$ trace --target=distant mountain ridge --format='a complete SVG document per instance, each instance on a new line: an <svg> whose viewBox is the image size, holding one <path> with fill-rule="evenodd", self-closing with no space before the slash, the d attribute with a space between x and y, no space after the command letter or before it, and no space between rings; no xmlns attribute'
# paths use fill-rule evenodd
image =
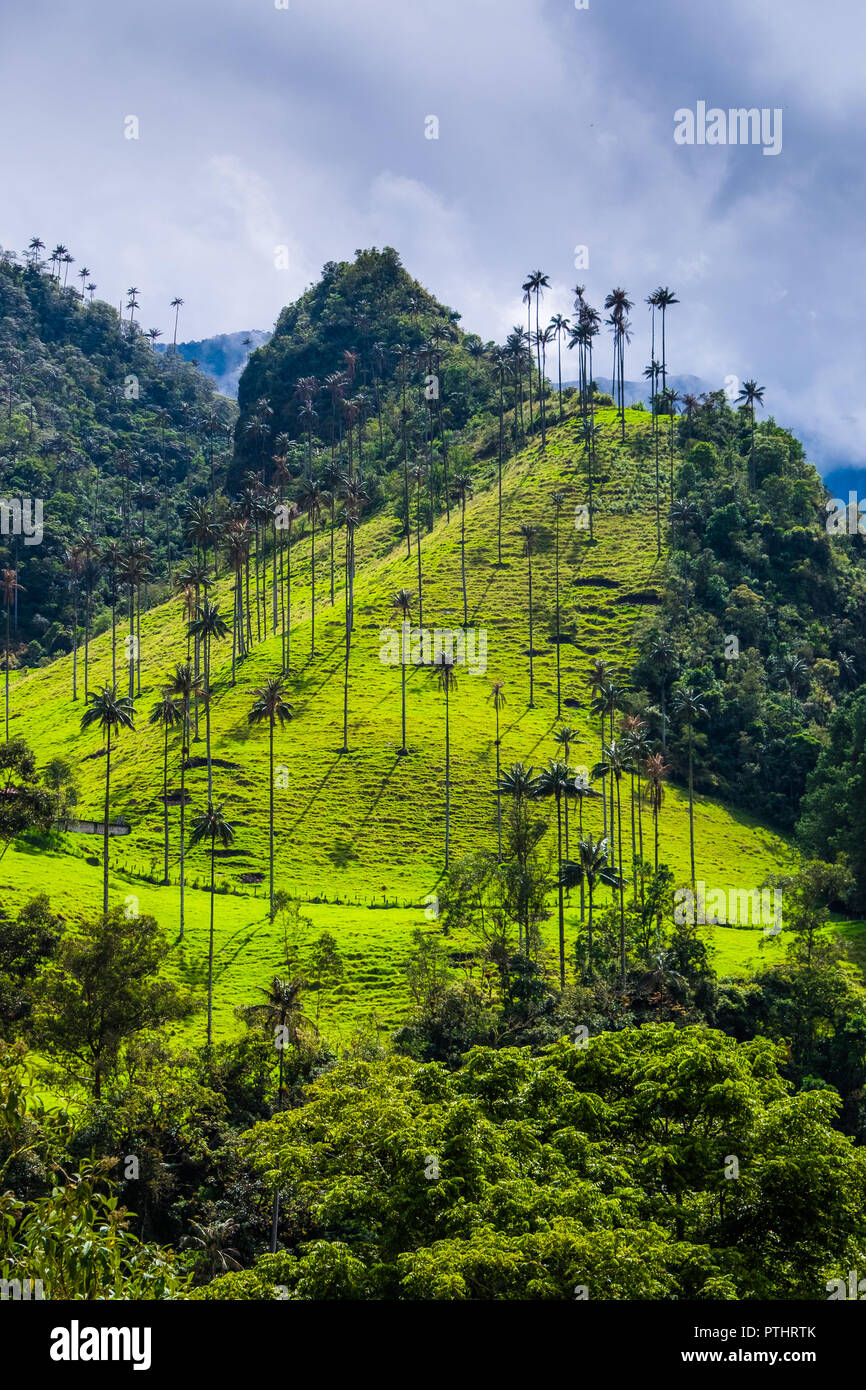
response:
<svg viewBox="0 0 866 1390"><path fill-rule="evenodd" d="M675 375L668 373L667 384L681 395L690 394L697 396L714 390L723 389L723 382L715 386L700 378L692 375ZM649 407L649 390L647 382L625 381L625 402L627 406L633 406L640 402ZM593 374L600 392L610 394L612 390L612 379ZM563 387L570 386L578 387L579 383L575 380L563 381ZM555 372L548 370L548 378L555 383Z"/></svg>
<svg viewBox="0 0 866 1390"><path fill-rule="evenodd" d="M187 362L195 362L204 375L210 378L220 394L236 399L240 376L252 351L268 342L273 334L268 331L254 329L218 335L202 340L177 343L178 354ZM158 344L157 351L165 352L170 349L170 345Z"/></svg>

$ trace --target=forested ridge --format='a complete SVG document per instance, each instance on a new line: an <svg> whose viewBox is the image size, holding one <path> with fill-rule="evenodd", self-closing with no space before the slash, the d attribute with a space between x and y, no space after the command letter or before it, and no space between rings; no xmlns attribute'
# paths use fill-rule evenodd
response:
<svg viewBox="0 0 866 1390"><path fill-rule="evenodd" d="M236 408L138 322L135 286L122 313L68 284L69 252L32 243L25 256L0 259L1 495L44 499L44 538L1 535L6 736L0 754L0 1258L4 1278L42 1277L50 1298L379 1299L818 1299L865 1256L866 1018L859 919L866 897L862 786L866 770L866 572L862 537L828 530L827 492L796 438L771 417L759 383L682 399L668 384L678 298L664 286L652 293L651 411L625 405L632 299L616 288L598 311L577 286L573 319L542 315L547 276L536 270L522 286L526 316L503 344L485 343L408 274L391 248L328 265L248 360ZM680 909L705 883L782 892L781 922L702 922ZM451 645L408 669L381 633L449 631ZM453 639L484 631L486 669L471 672ZM102 832L82 850L69 823L87 811ZM594 384L613 347L612 394ZM578 387L562 388L564 354Z"/></svg>

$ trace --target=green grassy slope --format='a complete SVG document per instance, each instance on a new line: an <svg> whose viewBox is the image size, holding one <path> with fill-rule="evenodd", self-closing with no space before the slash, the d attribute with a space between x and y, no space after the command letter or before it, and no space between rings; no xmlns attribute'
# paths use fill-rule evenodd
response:
<svg viewBox="0 0 866 1390"><path fill-rule="evenodd" d="M380 628L397 625L389 600L400 585L417 593L417 565L384 512L360 528L357 539L356 622L350 671L348 755L341 755L343 686L342 533L337 532L337 603L330 607L327 533L317 535L316 655L310 654L309 538L300 537L293 550L292 698L295 719L277 736L277 762L288 769L289 788L276 790L277 884L304 899L315 929L333 929L351 967L346 987L323 1011L341 1034L373 1012L384 1026L393 1023L407 1004L400 973L413 925L424 924L423 900L442 871L444 837L444 702L429 671L413 667L408 676L408 757L400 758L400 670L380 662ZM595 545L574 524L574 507L587 499L578 424L573 418L549 432L546 454L534 443L508 465L504 479L503 566L496 566L496 495L490 463L477 468L476 495L466 510L469 623L487 631L487 672L483 677L462 669L452 705L452 857L495 844L494 716L488 700L491 679L506 681L501 760L543 764L555 751L551 736L557 726L554 626L553 491L566 493L561 525L563 719L580 732L571 761L590 765L598 759L599 732L588 711L587 671L597 655L627 670L641 629L649 620L661 580L656 559L654 498L649 469L634 460L631 440L650 423L640 411L627 411L629 446L617 445L613 410L602 410ZM240 876L267 873L268 729L246 723L254 687L280 668L280 637L258 642L232 689L230 640L215 649L213 729L215 795L237 830L236 853L218 864L218 880L238 894L217 897L218 1031L232 1025L232 1012L280 964L279 932L268 924L263 883L254 890ZM145 722L166 673L186 652L180 601L173 599L142 619L142 696L137 702L136 731L123 736L112 760L112 812L130 820L132 834L112 841L113 892L135 894L171 933L177 924L178 808L172 807L172 887L161 888L122 876L162 871L162 737ZM71 700L71 657L14 679L12 730L35 746L41 763L58 754L79 764L80 816L101 816L104 769L97 734L78 732L83 702ZM785 842L743 814L699 797L695 813L699 874L710 886L754 886L791 856ZM0 868L2 895L15 903L44 887L66 912L87 911L100 905L101 871L83 860L101 849L98 839L67 835L62 856L8 853ZM457 627L462 619L459 512L454 507L423 540L424 626ZM662 814L664 856L684 880L689 866L686 795L672 786ZM206 941L208 896L190 888L186 951L170 967L199 980ZM517 528L528 520L546 533L533 564L535 709L528 710L528 577ZM719 968L744 971L757 956L760 931L716 931ZM206 803L203 716L193 754L203 762L187 774L192 812ZM110 635L92 642L92 688L110 677ZM207 855L197 850L186 858L189 880L207 883ZM230 611L230 578L223 576L210 595L225 615ZM179 787L177 744L171 752L170 787ZM586 821L597 832L602 816L596 805Z"/></svg>

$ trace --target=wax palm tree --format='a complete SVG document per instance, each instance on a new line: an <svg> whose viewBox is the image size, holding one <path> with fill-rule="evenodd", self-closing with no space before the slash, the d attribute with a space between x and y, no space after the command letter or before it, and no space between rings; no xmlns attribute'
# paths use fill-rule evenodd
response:
<svg viewBox="0 0 866 1390"><path fill-rule="evenodd" d="M536 795L543 797L551 796L555 798L557 815L557 873L560 977L561 990L565 989L565 935L563 885L562 878L563 856L563 828L562 805L570 787L570 772L566 762L558 760L551 760L546 768L539 775Z"/></svg>
<svg viewBox="0 0 866 1390"><path fill-rule="evenodd" d="M78 553L80 558L81 572L85 585L85 633L84 656L84 695L87 700L89 693L89 648L91 621L91 601L94 576L99 555L99 548L95 536L85 533L78 544Z"/></svg>
<svg viewBox="0 0 866 1390"><path fill-rule="evenodd" d="M173 356L177 355L177 338L179 310L184 304L184 300L181 297L177 296L170 301L170 307L175 310L175 317L173 335Z"/></svg>
<svg viewBox="0 0 866 1390"><path fill-rule="evenodd" d="M693 895L696 891L694 828L693 750L694 744L694 726L698 719L707 716L707 710L699 696L690 686L676 686L673 692L673 711L686 727L688 742L688 775L691 882Z"/></svg>
<svg viewBox="0 0 866 1390"><path fill-rule="evenodd" d="M523 301L527 306L527 328L519 330L521 341L521 347L525 352L524 345L531 343L531 314L533 286L531 274L522 286L523 294ZM529 433L533 430L532 365L531 346L526 354L527 360L528 387L529 397Z"/></svg>
<svg viewBox="0 0 866 1390"><path fill-rule="evenodd" d="M9 742L9 675L11 662L10 627L10 615L18 593L23 590L17 579L17 570L13 568L4 568L0 573L0 588L2 588L2 599L5 611L5 742Z"/></svg>
<svg viewBox="0 0 866 1390"><path fill-rule="evenodd" d="M751 422L749 471L750 475L750 486L754 489L756 485L756 481L754 469L754 447L756 423L755 408L757 404L763 405L763 399L766 388L760 387L754 379L749 379L743 383L736 399L749 409Z"/></svg>
<svg viewBox="0 0 866 1390"><path fill-rule="evenodd" d="M680 302L673 292L668 287L660 287L655 291L654 298L655 307L659 309L661 314L662 358L662 389L666 390L666 349L665 334L666 312L668 308Z"/></svg>
<svg viewBox="0 0 866 1390"><path fill-rule="evenodd" d="M558 364L558 388L559 422L561 423L564 417L563 408L561 350L562 335L569 332L571 326L568 319L557 313L551 317L550 326L556 339Z"/></svg>
<svg viewBox="0 0 866 1390"><path fill-rule="evenodd" d="M562 760L569 765L571 747L576 741L578 736L576 731L570 727L566 725L554 732L553 741L562 752ZM568 799L565 800L565 853L567 859L569 852L569 824Z"/></svg>
<svg viewBox="0 0 866 1390"><path fill-rule="evenodd" d="M562 508L565 503L565 494L559 490L553 493L552 499L555 515L555 621L557 696L557 719L561 718L561 668L560 645L560 521Z"/></svg>
<svg viewBox="0 0 866 1390"><path fill-rule="evenodd" d="M497 794L511 797L514 808L514 824L519 828L526 802L537 794L538 780L531 766L527 768L520 762L516 762L509 768L501 772L497 781ZM527 880L527 866L530 841L526 834L520 833L515 837L515 849L520 879L518 918L521 948L529 959L531 945L529 901L525 888Z"/></svg>
<svg viewBox="0 0 866 1390"><path fill-rule="evenodd" d="M522 539L522 556L527 559L528 567L528 586L529 644L529 669L530 689L529 708L534 708L533 621L532 578L532 557L539 535L539 528L527 523L522 523L519 528L519 533Z"/></svg>
<svg viewBox="0 0 866 1390"><path fill-rule="evenodd" d="M502 852L501 788L500 783L501 767L500 712L507 702L504 693L504 681L495 679L492 683L488 701L494 705L496 724L496 737L495 741L496 755L497 822L498 857L501 862Z"/></svg>
<svg viewBox="0 0 866 1390"><path fill-rule="evenodd" d="M624 915L624 887L625 881L622 859L622 836L621 777L631 769L621 744L614 739L604 747L604 761L593 769L593 775L600 775L607 770L611 777L611 836L616 828L616 866L611 861L611 867L617 867L619 878L620 916L620 978L621 988L625 989L626 975L625 920ZM616 794L616 820L614 824L613 807L613 796L614 786Z"/></svg>
<svg viewBox="0 0 866 1390"><path fill-rule="evenodd" d="M675 647L669 633L659 632L654 635L647 652L648 659L659 685L660 693L660 702L662 753L666 752L667 717L666 702L667 684L671 677L676 674L678 667L678 659Z"/></svg>
<svg viewBox="0 0 866 1390"><path fill-rule="evenodd" d="M242 1268L239 1250L229 1245L228 1241L233 1237L237 1229L236 1223L230 1219L204 1223L190 1221L191 1234L184 1236L182 1242L186 1247L200 1251L197 1261L198 1266L208 1279Z"/></svg>
<svg viewBox="0 0 866 1390"><path fill-rule="evenodd" d="M620 688L616 683L613 670L602 660L597 660L594 664L590 681L594 696L590 705L590 712L600 719L601 762L597 766L602 769L605 761L606 721L610 721L612 738L613 722L618 705ZM611 787L611 809L610 832L613 836L613 791ZM607 835L607 809L605 805L604 812L604 834ZM605 775L600 772L593 775Z"/></svg>
<svg viewBox="0 0 866 1390"><path fill-rule="evenodd" d="M242 1014L248 1022L260 1024L278 1040L279 1066L278 1111L282 1111L284 1104L284 1039L290 1039L297 1050L304 1032L315 1029L315 1024L302 1012L301 1003L303 981L299 978L285 979L275 975L269 989L259 987L258 992L264 996L264 1002L243 1007ZM278 1189L274 1194L272 1215L271 1254L276 1253L278 1231L280 1198Z"/></svg>
<svg viewBox="0 0 866 1390"><path fill-rule="evenodd" d="M445 869L448 869L450 861L450 736L450 695L457 690L457 679L454 661L443 651L434 663L433 672L438 688L445 696L446 767L445 774L446 808L445 831Z"/></svg>
<svg viewBox="0 0 866 1390"><path fill-rule="evenodd" d="M208 802L212 802L211 716L211 641L221 641L227 636L228 628L217 608L205 598L203 605L198 608L195 620L189 624L188 630L191 637L203 645L204 659L204 674L203 695L206 717L206 743Z"/></svg>
<svg viewBox="0 0 866 1390"><path fill-rule="evenodd" d="M102 732L106 747L105 768L105 791L103 837L103 915L108 914L109 824L111 749L112 735L119 736L122 729L134 729L134 711L132 699L125 697L118 697L116 686L105 687L98 693L91 693L89 706L82 715L80 730L84 731L94 725L98 726Z"/></svg>
<svg viewBox="0 0 866 1390"><path fill-rule="evenodd" d="M301 507L307 514L310 524L311 592L311 659L315 654L315 540L316 524L321 519L323 500L323 494L320 485L315 481L310 479L305 483L301 499Z"/></svg>
<svg viewBox="0 0 866 1390"><path fill-rule="evenodd" d="M454 479L453 492L454 500L460 502L461 512L461 572L464 616L463 621L464 629L468 624L468 613L465 556L465 531L466 505L467 499L473 496L472 478L467 474L460 474Z"/></svg>
<svg viewBox="0 0 866 1390"><path fill-rule="evenodd" d="M243 572L249 556L251 541L251 530L246 520L237 519L230 521L226 529L226 549L228 562L234 573L235 581L233 588L233 610L232 673L231 682L234 687L236 680L236 663L238 658L243 658L246 654L246 644L244 632L243 599Z"/></svg>
<svg viewBox="0 0 866 1390"><path fill-rule="evenodd" d="M411 592L404 588L399 588L392 597L391 606L400 613L401 619L400 657L401 673L401 718L402 740L399 752L403 756L407 755L406 733L406 652L407 640L411 631L411 607L413 599Z"/></svg>
<svg viewBox="0 0 866 1390"><path fill-rule="evenodd" d="M264 686L254 690L254 703L248 714L249 724L255 725L267 720L269 728L269 881L270 917L272 921L275 913L274 888L274 733L277 721L282 725L292 718L293 708L285 699L285 691L281 675L267 680Z"/></svg>
<svg viewBox="0 0 866 1390"><path fill-rule="evenodd" d="M45 248L45 243L38 237L32 237L28 244L28 248L32 255L32 263L37 270L40 264L39 252Z"/></svg>
<svg viewBox="0 0 866 1390"><path fill-rule="evenodd" d="M567 889L585 885L588 899L588 938L585 973L592 974L594 892L598 886L617 888L619 878L608 862L608 847L606 839L596 840L589 834L579 840L577 858L563 862L561 874L562 886Z"/></svg>
<svg viewBox="0 0 866 1390"><path fill-rule="evenodd" d="M542 432L542 448L546 447L545 427L544 386L543 371L541 357L540 302L544 289L550 286L549 276L537 269L529 275L527 282L531 291L535 296L535 340L536 350Z"/></svg>
<svg viewBox="0 0 866 1390"><path fill-rule="evenodd" d="M637 715L626 715L622 721L622 745L627 762L631 781L631 815L633 878L634 891L637 892L637 862L641 867L641 893L643 897L643 851L641 783L643 762L649 754L647 722ZM636 797L637 801L637 828L635 814Z"/></svg>
<svg viewBox="0 0 866 1390"><path fill-rule="evenodd" d="M604 794L592 787L587 771L580 770L574 779L570 794L578 803L578 842L584 840L583 819L583 807L584 801L601 798L604 804ZM584 883L580 883L580 907L581 925L584 921L585 905ZM566 814L568 807L568 798L566 804ZM567 851L566 858L571 857Z"/></svg>
<svg viewBox="0 0 866 1390"><path fill-rule="evenodd" d="M855 685L858 683L858 673L856 660L851 654L846 651L839 651L837 659L839 670L840 682Z"/></svg>
<svg viewBox="0 0 866 1390"><path fill-rule="evenodd" d="M101 553L101 563L108 572L109 580L109 601L111 609L112 621L111 651L112 655L112 684L116 684L117 680L116 663L116 612L119 595L117 585L118 576L123 564L123 552L119 543L114 540L106 542Z"/></svg>
<svg viewBox="0 0 866 1390"><path fill-rule="evenodd" d="M645 796L653 817L654 827L654 865L657 872L659 865L659 815L664 802L664 782L671 768L665 764L663 754L657 753L648 756L645 763L645 775L646 779Z"/></svg>
<svg viewBox="0 0 866 1390"><path fill-rule="evenodd" d="M161 724L164 732L164 765L163 788L164 821L164 864L163 885L169 885L169 825L168 802L168 752L169 732L182 722L183 717L181 707L170 693L164 690L160 698L152 708L149 717L149 723L153 725Z"/></svg>
<svg viewBox="0 0 866 1390"><path fill-rule="evenodd" d="M203 842L210 841L210 905L209 950L207 1005L207 1049L211 1048L212 1040L213 966L214 950L215 851L217 839L225 849L235 841L235 829L224 817L222 804L218 805L209 802L206 811L200 813L194 819L190 836L190 849Z"/></svg>
<svg viewBox="0 0 866 1390"><path fill-rule="evenodd" d="M773 663L775 672L782 684L787 687L789 695L789 720L793 725L795 691L808 681L809 669L807 664L802 657L787 650Z"/></svg>
<svg viewBox="0 0 866 1390"><path fill-rule="evenodd" d="M421 541L422 487L427 472L422 464L416 464L411 471L412 480L416 483L416 541L418 580L419 625L423 625L423 593L422 570Z"/></svg>
<svg viewBox="0 0 866 1390"><path fill-rule="evenodd" d="M186 798L185 775L190 735L190 711L193 700L201 693L203 678L195 673L190 662L176 663L174 674L169 676L165 692L178 699L182 717L181 727L180 794L180 824L179 941L184 937L185 855L185 808Z"/></svg>

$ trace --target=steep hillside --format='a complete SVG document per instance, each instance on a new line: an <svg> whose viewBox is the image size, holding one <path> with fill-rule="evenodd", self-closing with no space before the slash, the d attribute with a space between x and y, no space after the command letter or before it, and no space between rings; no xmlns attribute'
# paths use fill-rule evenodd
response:
<svg viewBox="0 0 866 1390"><path fill-rule="evenodd" d="M275 791L277 886L303 898L314 928L334 930L350 962L350 978L333 1005L337 1029L374 1011L383 1023L400 1014L407 998L400 974L414 925L425 925L423 898L434 890L444 865L444 702L429 669L413 668L407 678L407 757L400 757L400 670L381 661L381 629L397 626L390 598L403 585L417 595L417 552L394 542L391 520L383 513L360 526L357 537L356 618L349 673L349 753L342 754L344 640L342 530L336 534L335 605L330 607L328 531L316 533L316 650L311 656L310 534L298 534L292 548L293 591L290 694L295 717L276 737L276 764L287 771ZM503 565L496 564L497 496L492 465L477 470L476 495L465 508L469 625L487 632L487 671L458 670L458 689L451 699L452 858L495 844L495 736L490 681L505 681L501 758L540 766L556 753L551 734L565 720L578 731L571 761L590 766L599 758L599 723L589 713L588 669L601 656L625 673L631 668L642 632L658 606L663 575L655 555L655 513L649 477L633 454L651 423L642 412L627 412L628 445L616 442L613 410L601 410L595 543L575 523L575 508L586 501L583 453L576 416L550 431L546 453L534 442L507 466L503 481ZM215 795L238 832L235 847L218 861L218 883L231 891L216 901L220 979L216 1013L221 1029L231 1025L231 1011L280 964L280 928L267 924L265 903L244 878L267 875L268 742L266 729L247 724L254 688L280 669L280 634L256 644L231 687L231 641L214 648L213 746ZM142 618L142 695L136 702L136 731L123 735L113 756L112 809L131 823L131 835L112 841L113 865L158 880L162 861L162 735L145 721L169 667L187 653L179 603L162 604ZM12 729L38 748L40 763L60 755L78 764L79 815L99 817L105 775L97 736L78 732L82 705L72 699L68 659L15 678L12 695ZM754 887L789 857L783 842L740 813L699 796L696 813L699 872L708 881ZM421 539L425 627L458 629L462 620L459 510ZM99 904L100 871L79 860L29 859L10 852L5 867L14 900L23 900L56 864L57 882L69 886L66 910L85 911ZM684 793L671 787L662 814L663 855L681 877L688 874L688 815ZM132 893L168 927L176 925L178 890L115 877L113 892ZM185 970L200 978L208 904L206 893L190 890ZM533 566L535 709L529 706L528 569L517 528L528 521L541 531ZM560 518L562 722L556 719L554 491L566 496ZM760 930L715 932L727 968L740 968L759 951ZM203 715L188 781L193 812L206 803ZM92 643L94 681L109 676L111 639L105 634ZM187 856L188 875L205 886L208 858L200 849ZM210 593L223 612L230 611L229 578L223 574ZM171 806L172 881L178 877L178 808ZM82 856L97 842L67 835L63 849ZM172 740L169 789L179 790L178 748ZM598 803L588 809L585 824L601 832Z"/></svg>

